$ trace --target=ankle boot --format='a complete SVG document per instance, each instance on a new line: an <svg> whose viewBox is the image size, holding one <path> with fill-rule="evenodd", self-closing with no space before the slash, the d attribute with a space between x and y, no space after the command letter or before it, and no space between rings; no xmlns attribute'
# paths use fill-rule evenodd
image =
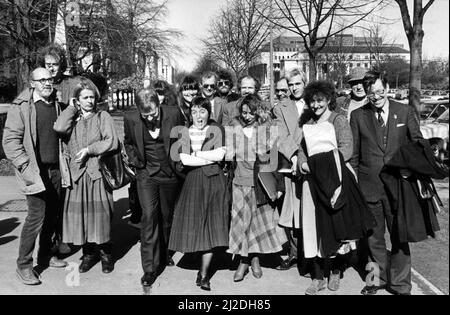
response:
<svg viewBox="0 0 450 315"><path fill-rule="evenodd" d="M102 267L102 272L106 274L107 274L111 273L114 269L114 262L113 258L111 254L108 254L103 251L100 251L100 255Z"/></svg>
<svg viewBox="0 0 450 315"><path fill-rule="evenodd" d="M79 271L80 273L84 273L90 270L99 260L99 259L98 255L92 254L85 254L82 259L82 262L79 267Z"/></svg>

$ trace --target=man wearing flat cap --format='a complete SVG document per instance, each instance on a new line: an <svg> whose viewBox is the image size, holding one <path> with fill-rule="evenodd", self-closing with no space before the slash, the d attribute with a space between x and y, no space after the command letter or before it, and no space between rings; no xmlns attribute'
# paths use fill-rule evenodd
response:
<svg viewBox="0 0 450 315"><path fill-rule="evenodd" d="M352 111L365 105L368 101L364 90L363 83L363 79L366 73L367 73L367 69L362 67L356 67L351 70L349 79L348 83L351 87L351 91L350 96L340 97L336 100L337 104L337 111L342 114L346 116L349 121L350 115Z"/></svg>

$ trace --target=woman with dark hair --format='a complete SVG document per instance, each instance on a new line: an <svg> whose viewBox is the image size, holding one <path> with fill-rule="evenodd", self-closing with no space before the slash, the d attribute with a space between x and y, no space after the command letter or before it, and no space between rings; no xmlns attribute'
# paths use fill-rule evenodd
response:
<svg viewBox="0 0 450 315"><path fill-rule="evenodd" d="M197 275L196 284L204 290L210 291L210 265L215 247L228 247L228 228L229 220L226 181L223 171L219 164L224 158L226 152L225 147L225 136L223 128L210 119L211 111L211 105L208 99L199 96L193 99L190 109L190 115L193 123L189 130L189 143L185 149L187 152L180 153L180 158L187 174L179 199L175 208L174 217L169 244L170 250L186 253L201 253L202 259L201 267Z"/></svg>
<svg viewBox="0 0 450 315"><path fill-rule="evenodd" d="M188 127L192 124L192 121L190 113L190 109L192 101L195 97L199 95L200 91L200 85L198 81L195 77L191 75L186 75L182 80L179 85L178 94L178 105L183 116L185 122L185 126Z"/></svg>
<svg viewBox="0 0 450 315"><path fill-rule="evenodd" d="M347 163L353 155L353 138L349 124L345 116L334 112L336 96L334 85L326 81L317 81L309 84L304 91L304 100L309 109L309 119L302 126L303 137L298 154L298 165L303 176L303 182L301 206L303 242L303 251L305 258L309 259L312 282L310 286L306 291L306 295L314 295L326 287L325 275L329 272L328 288L333 291L339 290L341 274L344 270L344 262L339 253L343 254L356 247L355 241L363 237L371 224L366 203L357 184L353 171Z"/></svg>
<svg viewBox="0 0 450 315"><path fill-rule="evenodd" d="M156 92L158 96L159 102L160 105L165 106L176 106L176 97L174 92L173 91L171 86L166 81L162 80L158 80L154 82L153 87Z"/></svg>
<svg viewBox="0 0 450 315"><path fill-rule="evenodd" d="M260 99L256 95L250 94L240 100L238 105L239 115L229 124L234 127L235 149L232 153L235 159L233 184L232 189L232 215L230 232L229 253L240 256L240 264L234 275L234 281L238 282L243 280L251 264L253 276L257 278L263 277L259 259L261 254L275 253L282 250L282 245L287 240L284 230L278 227L279 214L274 208L273 202L283 194L284 184L281 177L274 175L274 179L276 191L274 196L269 197L260 180L260 175L264 169L264 164L267 160L267 153L271 148L270 128L273 123L269 112L263 109Z"/></svg>
<svg viewBox="0 0 450 315"><path fill-rule="evenodd" d="M113 272L114 264L112 256L111 233L111 226L114 202L112 192L104 183L99 165L99 157L118 148L118 139L113 120L107 112L98 112L96 106L98 96L96 92L87 81L83 80L76 87L73 97L68 108L61 113L56 122L54 128L56 132L69 139L66 152L71 176L72 185L66 191L66 195L63 214L63 243L70 243L83 248L83 258L78 270L82 273L87 272L100 260L102 264L102 272L107 273Z"/></svg>

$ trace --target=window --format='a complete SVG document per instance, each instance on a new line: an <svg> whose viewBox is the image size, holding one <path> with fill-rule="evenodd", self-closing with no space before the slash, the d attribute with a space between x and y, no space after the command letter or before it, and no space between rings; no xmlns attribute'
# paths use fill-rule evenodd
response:
<svg viewBox="0 0 450 315"><path fill-rule="evenodd" d="M365 68L369 68L369 64L367 63L365 63Z"/></svg>
<svg viewBox="0 0 450 315"><path fill-rule="evenodd" d="M361 65L361 63L357 63L357 67L360 67Z"/></svg>

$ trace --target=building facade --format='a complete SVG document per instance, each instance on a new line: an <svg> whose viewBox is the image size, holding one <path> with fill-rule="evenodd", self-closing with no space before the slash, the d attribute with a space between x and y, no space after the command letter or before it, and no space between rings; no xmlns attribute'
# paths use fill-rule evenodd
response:
<svg viewBox="0 0 450 315"><path fill-rule="evenodd" d="M327 78L333 73L339 72L344 76L348 74L355 67L363 67L369 69L374 63L382 61L389 57L397 57L409 62L410 55L408 50L404 49L402 45L383 44L380 38L374 38L369 40L364 37L356 37L352 35L344 34L346 35L338 35L329 39L326 45L319 54L316 59L317 69L317 79ZM306 74L309 78L309 65L310 59L308 54L304 47L302 38L293 36L279 36L273 42L274 52L273 56L274 76L276 81L284 71L294 67L300 67ZM258 78L263 86L270 84L270 77L268 69L270 68L270 54L269 43L263 46L258 55L251 63L250 74Z"/></svg>

